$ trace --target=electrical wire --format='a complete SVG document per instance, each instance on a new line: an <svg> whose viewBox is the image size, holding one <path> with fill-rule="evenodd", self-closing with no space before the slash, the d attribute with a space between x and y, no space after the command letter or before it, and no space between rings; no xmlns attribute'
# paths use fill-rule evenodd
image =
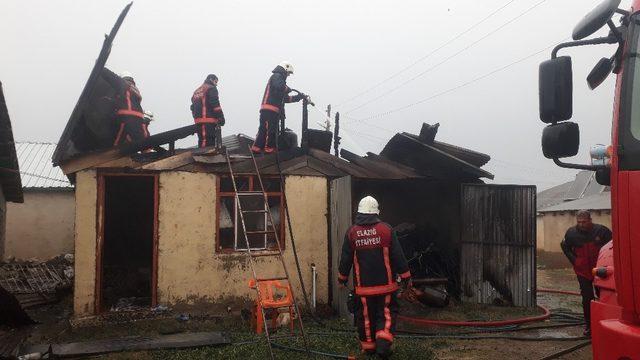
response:
<svg viewBox="0 0 640 360"><path fill-rule="evenodd" d="M475 41L436 64L421 72L378 96L345 112L345 115L357 110L369 104L386 96L413 81L432 71L456 57L497 32L528 13L548 0L541 0L526 10L490 32L479 39Z"/></svg>
<svg viewBox="0 0 640 360"><path fill-rule="evenodd" d="M499 68L484 74L471 80L454 87L445 90L420 100L397 108L363 118L352 118L355 123L387 116L393 113L407 109L434 99L460 89L490 77L501 72L542 53L555 46L555 44L535 52Z"/></svg>
<svg viewBox="0 0 640 360"><path fill-rule="evenodd" d="M455 36L443 44L422 57L388 77L365 90L336 105L337 108L367 93L403 73L431 56L437 52L477 27L489 19L516 0L511 0L492 12L488 15L465 30Z"/></svg>

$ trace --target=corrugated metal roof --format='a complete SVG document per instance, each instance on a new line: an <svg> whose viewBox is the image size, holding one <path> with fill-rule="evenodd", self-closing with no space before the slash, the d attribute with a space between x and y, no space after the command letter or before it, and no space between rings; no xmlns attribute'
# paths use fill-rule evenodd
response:
<svg viewBox="0 0 640 360"><path fill-rule="evenodd" d="M23 188L72 188L71 184L59 167L53 167L51 158L56 147L56 143L34 142L16 142L16 151L18 159Z"/></svg>
<svg viewBox="0 0 640 360"><path fill-rule="evenodd" d="M599 194L608 191L608 187L597 183L594 172L590 171L581 171L576 174L575 180L554 187L538 193L537 204L538 211L546 211L550 207L565 203Z"/></svg>
<svg viewBox="0 0 640 360"><path fill-rule="evenodd" d="M604 192L592 195L579 199L562 203L539 210L539 212L555 212L566 211L589 210L611 210L611 195L610 191L604 191Z"/></svg>

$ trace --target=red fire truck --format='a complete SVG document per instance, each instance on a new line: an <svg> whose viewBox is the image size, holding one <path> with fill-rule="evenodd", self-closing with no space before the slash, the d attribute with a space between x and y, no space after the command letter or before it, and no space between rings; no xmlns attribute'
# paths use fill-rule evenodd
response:
<svg viewBox="0 0 640 360"><path fill-rule="evenodd" d="M619 9L621 0L606 0L582 19L573 32L573 41L560 44L553 50L551 59L541 63L539 75L540 119L547 124L542 135L543 155L562 167L595 171L598 182L611 186L613 240L601 249L597 265L593 270L595 276L594 285L599 296L591 305L592 318L591 322L594 359L614 359L619 360L640 359L640 0L634 0L630 11ZM580 165L564 162L560 159L577 155L579 146L579 127L577 123L569 121L572 116L572 69L571 58L565 54L569 47L617 44L617 49L611 57L602 58L588 75L587 84L592 89L598 86L612 73L617 75L613 113L611 146L607 150L608 160L605 164ZM609 28L608 36L592 38L593 33L605 27Z"/></svg>

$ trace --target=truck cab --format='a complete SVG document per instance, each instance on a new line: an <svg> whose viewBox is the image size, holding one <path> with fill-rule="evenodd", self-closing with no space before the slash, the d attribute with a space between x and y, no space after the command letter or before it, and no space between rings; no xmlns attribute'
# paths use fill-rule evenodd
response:
<svg viewBox="0 0 640 360"><path fill-rule="evenodd" d="M630 10L619 9L620 0L605 0L581 20L575 27L572 35L573 41L560 44L553 49L551 59L541 63L539 76L540 118L547 126L543 129L542 144L543 155L562 167L595 171L599 183L611 186L613 240L601 249L597 264L593 270L597 299L591 303L591 323L594 359L640 359L640 0L634 0ZM587 84L592 89L597 88L611 73L617 75L611 127L611 143L607 151L607 162L595 164L572 164L561 159L577 155L579 146L579 123L571 121L573 105L572 92L573 86L571 57L566 54L570 48L581 46L596 46L602 44L618 44L617 50L611 57L602 57L587 77ZM607 26L610 32L605 37L591 37L594 33Z"/></svg>

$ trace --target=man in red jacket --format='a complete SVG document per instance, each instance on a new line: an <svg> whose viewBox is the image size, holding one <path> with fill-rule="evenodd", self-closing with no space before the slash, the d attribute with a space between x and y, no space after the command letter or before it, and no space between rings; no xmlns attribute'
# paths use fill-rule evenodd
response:
<svg viewBox="0 0 640 360"><path fill-rule="evenodd" d="M592 270L596 265L600 249L603 246L612 239L612 232L606 227L592 222L591 216L588 211L582 210L577 213L576 218L577 222L576 226L569 228L566 233L564 239L561 243L561 248L573 266L574 271L577 276L581 292L585 326L584 334L590 337L590 303L595 297L593 286L593 277Z"/></svg>
<svg viewBox="0 0 640 360"><path fill-rule="evenodd" d="M387 359L391 354L391 348L394 338L398 308L397 295L399 288L396 278L400 277L403 289L406 289L411 276L408 265L395 233L390 226L378 219L379 209L377 200L371 196L367 196L360 201L355 224L347 232L345 236L339 266L339 284L346 286L349 274L353 265L354 271L353 281L355 286L355 317L362 351L371 354L375 353L382 358Z"/></svg>
<svg viewBox="0 0 640 360"><path fill-rule="evenodd" d="M225 125L225 120L219 98L219 94L217 88L218 80L217 76L213 74L209 74L202 85L195 90L191 99L191 109L194 120L198 128L198 147L202 148L215 145L220 148L221 144L216 144L216 135L217 127Z"/></svg>

